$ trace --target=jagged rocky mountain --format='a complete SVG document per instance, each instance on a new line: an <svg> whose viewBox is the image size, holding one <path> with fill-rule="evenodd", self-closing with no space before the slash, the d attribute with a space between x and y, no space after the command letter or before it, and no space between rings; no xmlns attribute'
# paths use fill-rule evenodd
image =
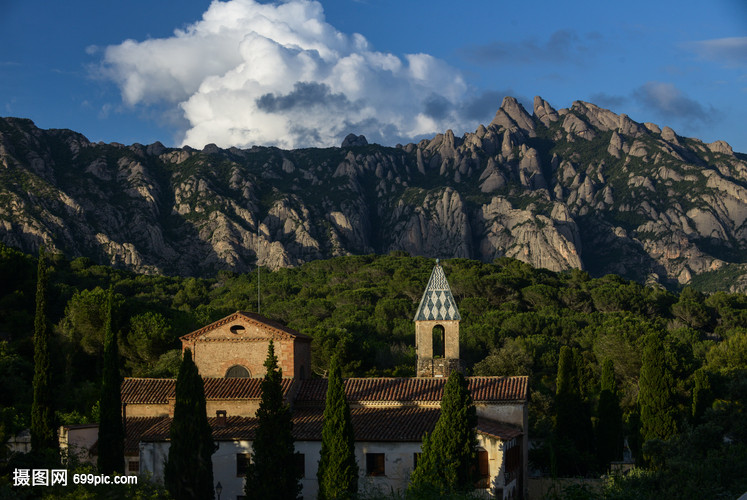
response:
<svg viewBox="0 0 747 500"><path fill-rule="evenodd" d="M28 119L0 118L0 240L31 253L42 243L71 257L81 256L142 272L209 276L221 269L248 271L257 263L276 269L331 256L403 250L415 255L472 258L488 261L504 255L552 270L583 268L595 275L613 272L630 278L683 284L704 273L723 273L732 289L743 289L747 283L747 156L735 152L723 140L707 144L650 123L643 124L580 100L569 109L557 110L537 96L531 116L514 98L506 97L491 123L459 138L449 131L418 143L392 148L368 144L363 136L348 135L341 148L285 150L265 147L221 149L211 144L202 149L95 143L70 130L40 130Z"/></svg>

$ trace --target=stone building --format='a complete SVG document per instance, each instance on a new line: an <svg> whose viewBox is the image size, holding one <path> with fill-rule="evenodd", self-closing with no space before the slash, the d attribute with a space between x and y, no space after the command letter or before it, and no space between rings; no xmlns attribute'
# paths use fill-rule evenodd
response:
<svg viewBox="0 0 747 500"><path fill-rule="evenodd" d="M222 500L243 498L244 473L249 462L257 423L255 416L261 397L260 388L269 339L273 340L283 374L284 397L292 407L296 448L301 455L297 464L302 473L303 498L316 498L317 487L316 472L321 446L322 417L328 380L308 378L311 354L309 337L256 314L239 311L181 338L183 348L190 348L204 381L208 415L218 449L213 456L214 479L222 485ZM423 434L433 430L440 414L440 402L447 377L451 370L462 369L459 356L459 311L441 266L436 263L414 319L415 323L418 361L416 378L353 378L344 380L345 395L351 407L360 477L360 489L405 489L417 461ZM467 377L468 383L477 411L478 458L475 465L478 478L476 487L504 499L525 498L528 456L527 417L528 377ZM129 471L151 474L154 478L162 478L174 405L175 379L127 378L121 387L127 437L125 454Z"/></svg>

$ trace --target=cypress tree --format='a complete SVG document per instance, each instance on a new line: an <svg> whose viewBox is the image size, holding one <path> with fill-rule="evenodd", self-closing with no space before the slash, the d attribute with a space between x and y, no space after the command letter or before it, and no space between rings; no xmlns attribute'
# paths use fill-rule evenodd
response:
<svg viewBox="0 0 747 500"><path fill-rule="evenodd" d="M556 409L555 432L555 451L557 458L557 472L563 475L585 474L595 458L590 454L593 447L593 433L588 405L582 398L579 377L577 358L580 359L569 346L563 346L560 351L557 377L556 382L556 396L555 401Z"/></svg>
<svg viewBox="0 0 747 500"><path fill-rule="evenodd" d="M301 489L300 474L296 467L296 456L292 434L292 417L289 405L284 402L282 390L282 371L278 366L274 350L274 343L270 341L266 360L264 364L266 372L261 388L262 395L260 405L257 412L258 426L253 444L252 462L247 469L245 491L247 498L254 498L260 500L285 500L298 498Z"/></svg>
<svg viewBox="0 0 747 500"><path fill-rule="evenodd" d="M49 350L50 333L47 325L46 304L47 270L44 250L40 247L38 259L36 299L36 305L34 325L34 361L33 400L31 412L31 426L30 431L32 449L37 452L47 449L57 450L59 446L55 429L51 390L51 374Z"/></svg>
<svg viewBox="0 0 747 500"><path fill-rule="evenodd" d="M173 497L180 500L191 499L214 499L212 457L216 448L206 414L206 404L203 381L192 359L191 350L185 349L176 382L174 415L170 430L170 448L164 472L164 483Z"/></svg>
<svg viewBox="0 0 747 500"><path fill-rule="evenodd" d="M611 359L606 359L603 363L602 370L598 411L597 438L598 453L600 469L606 471L609 467L611 461L621 459L623 442L622 429L622 414L614 374L614 367Z"/></svg>
<svg viewBox="0 0 747 500"><path fill-rule="evenodd" d="M115 472L124 474L124 432L121 409L121 381L119 369L119 357L116 333L112 327L113 290L110 286L108 291L104 332L104 361L100 400L100 418L98 438L98 466L101 473L110 475Z"/></svg>
<svg viewBox="0 0 747 500"><path fill-rule="evenodd" d="M639 389L638 400L640 408L641 434L644 442L653 439L666 439L677 433L677 425L675 417L675 403L674 380L672 372L668 365L663 344L658 335L653 334L648 337L642 356L642 365L639 378Z"/></svg>
<svg viewBox="0 0 747 500"><path fill-rule="evenodd" d="M320 458L317 474L319 488L317 499L322 500L351 499L358 491L358 467L355 457L354 435L349 406L345 398L339 355L334 355L331 361L329 374L325 408L323 416L322 443Z"/></svg>
<svg viewBox="0 0 747 500"><path fill-rule="evenodd" d="M411 476L411 489L415 491L424 489L440 495L473 489L472 469L475 462L477 441L476 435L477 415L466 380L457 370L450 374L445 386L441 404L441 412L433 432L424 436L421 454L416 467Z"/></svg>

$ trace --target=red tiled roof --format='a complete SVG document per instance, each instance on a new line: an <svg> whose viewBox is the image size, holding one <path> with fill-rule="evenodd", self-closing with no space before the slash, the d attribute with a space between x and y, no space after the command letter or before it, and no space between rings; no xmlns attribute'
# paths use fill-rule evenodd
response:
<svg viewBox="0 0 747 500"><path fill-rule="evenodd" d="M213 439L218 440L253 440L258 422L258 418L250 417L227 416L226 421L226 425L222 427L218 426L218 418L209 416L208 421L212 430ZM146 431L141 438L142 441L164 441L169 440L171 422L173 418L164 417L163 420L158 422Z"/></svg>
<svg viewBox="0 0 747 500"><path fill-rule="evenodd" d="M421 442L424 432L432 432L440 415L440 408L405 407L399 408L360 408L351 408L351 417L356 441L387 442ZM254 440L258 419L254 417L244 417L228 416L224 427L218 427L216 418L208 418L215 440ZM293 436L296 441L320 441L322 432L323 408L308 408L293 412ZM505 424L482 418L478 418L477 432L505 440L521 435L521 431ZM160 417L157 422L141 435L140 441L168 441L171 421L169 417Z"/></svg>
<svg viewBox="0 0 747 500"><path fill-rule="evenodd" d="M131 404L134 403L167 403L169 397L174 398L175 379L145 378L125 378L121 385L121 399L123 403Z"/></svg>
<svg viewBox="0 0 747 500"><path fill-rule="evenodd" d="M127 417L125 427L126 434L124 444L124 451L125 455L133 455L139 453L139 443L143 435L153 427L158 424L164 421L171 421L168 417L161 416L159 417Z"/></svg>
<svg viewBox="0 0 747 500"><path fill-rule="evenodd" d="M181 340L194 340L204 334L225 324L240 318L251 323L258 323L275 330L283 336L290 336L297 339L310 341L311 337L283 325L278 322L269 319L256 313L243 311L236 311L236 312L211 324L205 326L195 331L180 337Z"/></svg>
<svg viewBox="0 0 747 500"><path fill-rule="evenodd" d="M401 408L360 408L351 408L351 417L356 441L420 442L422 438L423 433L432 431L440 415L440 408L405 407ZM323 418L323 408L296 410L293 417L294 427L293 432L295 440L306 441L321 441Z"/></svg>
<svg viewBox="0 0 747 500"><path fill-rule="evenodd" d="M174 398L176 381L172 379L134 378L125 378L121 386L122 402L129 404L137 403L164 404L168 402L169 398ZM262 378L203 378L206 400L219 400L234 399L241 400L261 398L261 388ZM293 383L293 379L285 378L281 380L283 392L286 396Z"/></svg>
<svg viewBox="0 0 747 500"><path fill-rule="evenodd" d="M482 434L501 439L503 442L519 436L523 434L520 429L506 424L488 419L478 417L477 431Z"/></svg>
<svg viewBox="0 0 747 500"><path fill-rule="evenodd" d="M344 381L346 398L351 402L440 402L446 381L444 378L351 378ZM528 379L525 375L516 377L467 377L468 385L475 402L498 402L525 401L528 396ZM306 403L323 403L326 397L327 379L304 380L295 401Z"/></svg>

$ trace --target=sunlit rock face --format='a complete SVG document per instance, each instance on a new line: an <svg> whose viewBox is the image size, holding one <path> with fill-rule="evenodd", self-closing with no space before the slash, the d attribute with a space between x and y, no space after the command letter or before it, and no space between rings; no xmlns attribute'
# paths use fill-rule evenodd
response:
<svg viewBox="0 0 747 500"><path fill-rule="evenodd" d="M30 120L0 119L0 241L33 253L42 244L56 251L141 272L209 276L222 269L244 272L259 264L275 269L335 256L404 250L414 255L445 258L460 257L489 261L506 255L549 270L585 269L593 274L616 273L642 281L655 274L662 281L687 283L703 273L729 269L732 280L724 286L739 290L747 281L742 263L747 252L747 161L722 140L707 144L650 123L642 124L589 103L576 102L568 109L556 109L537 96L531 115L516 99L506 97L492 122L458 138L450 129L429 139L393 148L368 143L365 137L346 130L333 148L285 150L275 148L223 149L211 144L202 149L94 143L77 133L61 130L40 131Z"/></svg>

